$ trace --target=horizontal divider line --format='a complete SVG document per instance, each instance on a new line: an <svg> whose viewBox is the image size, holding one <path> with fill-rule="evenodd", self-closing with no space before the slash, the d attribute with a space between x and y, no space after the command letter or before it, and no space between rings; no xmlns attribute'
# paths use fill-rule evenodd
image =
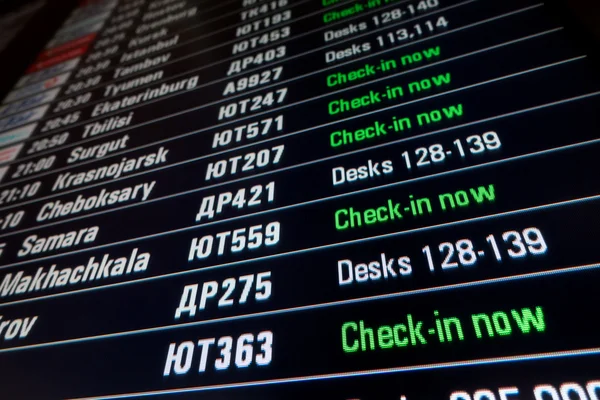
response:
<svg viewBox="0 0 600 400"><path fill-rule="evenodd" d="M150 204L170 199L197 193L223 186L229 184L271 175L343 157L357 153L355 152L350 152L292 165L265 172L211 185L205 186L195 189L164 196L142 202L125 205L121 207L113 208L49 223L36 225L35 226L1 234L0 238L8 237L38 229L59 225L96 216ZM379 110L367 113L362 116L393 108L397 108L411 104L422 102L430 99L440 97L496 82L554 67L580 60L587 56L577 57L524 71L466 86L445 92L395 105ZM197 228L203 226L207 226L224 220L214 222L195 225L189 228ZM157 171L155 170L142 172L135 176L140 176L144 174L150 174ZM196 160L184 161L178 165L183 165ZM361 149L359 151L365 151L372 150L372 147ZM107 185L106 181L98 184ZM389 142L385 144L390 144L395 142Z"/></svg>
<svg viewBox="0 0 600 400"><path fill-rule="evenodd" d="M240 38L193 53L190 53L183 57L143 71L145 75L152 70L162 68L167 65L196 56L221 47L241 41L243 39ZM235 77L226 77L203 84L193 89L164 96L127 108L127 110L135 109L143 106L147 104L163 101L170 98L197 90L225 79L232 79ZM129 94L125 93L120 95L102 99L94 102L79 106L63 112L53 114L51 118L56 118L101 102L112 101L123 96L133 95L133 92ZM415 16L408 20L398 22L394 25L396 26L412 22L419 19L428 17L437 13L446 11L453 8L481 0L468 0L457 5L449 6L443 9L434 11L420 16ZM384 28L384 27L369 31L338 42L322 46L307 53L313 54L315 52L338 44L342 42L358 38L362 36L369 35L376 33ZM307 35L326 29L327 28L320 28L310 31L295 35L289 37L273 43L273 46L287 43L302 38ZM102 119L119 113L126 110L118 110L96 117L89 118L85 121L81 121L69 126L71 128L83 125L84 123ZM190 70L171 77L152 82L149 86L179 77L208 68L212 64L208 66L201 66L195 69ZM233 98L242 97L247 94L262 90L258 88L213 102L215 103L224 102ZM239 55L230 57L214 63L214 65L225 63L229 60L233 60L238 59L245 55L241 54ZM202 105L188 110L192 110L204 108L207 105ZM345 22L358 18L358 16L346 19ZM273 27L272 29L289 25L283 24L281 26ZM44 117L39 121L43 121L50 118ZM135 89L141 89L147 85L144 85ZM403 3L412 0L402 0ZM265 49L260 49L255 52L260 52ZM331 25L341 24L339 22ZM361 14L362 17L368 14ZM56 129L51 131L56 133ZM401 3L394 3L397 5Z"/></svg>
<svg viewBox="0 0 600 400"><path fill-rule="evenodd" d="M252 23L256 18L261 19L267 18L273 14L282 12L311 1L312 0L304 0L295 4L286 6L258 17L251 19L199 36L185 42L179 43L175 46L165 49L165 51L171 51L228 30L234 30L236 27ZM149 71L161 68L178 62L185 58L177 58L164 63L158 66L149 68L142 71L133 73L127 76L104 82L90 88L89 91L93 91L117 82L126 81L138 76L145 75ZM298 17L293 17L288 21L282 22L270 27L265 28L252 33L259 34L264 30L267 31L282 27L324 11L318 11ZM248 34L241 37L220 44L215 46L205 48L201 51L194 53L196 55L244 40L252 36L252 34ZM137 50L156 43L151 41L150 44L141 45L124 51L118 52L107 57L112 58L124 53ZM189 72L183 72L168 78L161 79L135 88L138 89L187 74ZM61 95L49 103L54 103L71 97L75 97L82 94L83 90L67 95ZM136 59L131 62L115 64L119 67L125 67L143 61L139 59ZM181 31L169 32L167 37L182 33L199 26L187 27ZM86 76L81 78L71 79L61 86L66 86L71 83L82 80L87 80ZM80 109L95 103L97 101L73 108L68 110L70 112ZM197 86L194 90L218 82L220 79ZM206 23L228 17L232 13L214 18ZM97 72L100 74L105 74L117 68L110 67L103 71ZM112 96L110 97L104 97L102 101L110 100L119 96ZM352 3L355 0L346 0L339 5ZM130 40L138 36L144 36L145 34L128 37L125 39ZM92 50L81 57L96 51ZM240 9L236 12L244 11L244 9ZM149 54L149 56L156 56L160 54L155 55ZM157 40L165 40L165 38L161 38Z"/></svg>
<svg viewBox="0 0 600 400"><path fill-rule="evenodd" d="M175 46L164 50L171 51L199 40L205 39L216 34L229 30L233 30L237 27L251 23L256 19L262 19L267 18L273 14L279 13L304 4L312 0L304 0L295 4L289 5L258 17L253 18L200 36L196 36L192 39L186 42L179 43ZM297 17L292 17L292 19L277 24L226 42L222 42L220 45L214 46L193 54L198 55L211 50L241 41L250 37L254 34L258 35L263 31L269 31L315 15L327 10L322 10ZM178 62L182 58L177 58L169 61L159 66L150 68L127 76L102 83L89 89L92 91L120 81L128 80L136 76L145 74L149 71L162 68L164 66L173 64ZM154 44L156 42L151 42L150 44L137 46L131 49L110 55L108 58L112 58L118 55ZM181 31L169 32L168 36L176 35L203 25L205 23L195 26L187 27ZM81 93L75 93L65 96L61 96L54 101L65 99L69 97L78 95ZM118 64L118 66L127 66L141 61L135 59L132 63ZM336 5L350 4L355 0L346 0ZM109 68L98 73L102 74L117 69L115 68ZM80 80L85 80L86 77L68 81L65 85ZM208 23L229 16L225 15L206 22ZM171 77L174 78L188 73L187 71ZM165 78L151 83L158 83L171 78ZM205 86L219 80L215 80L203 85ZM244 9L240 9L236 12L244 11ZM131 39L139 35L126 38ZM143 33L141 36L147 35ZM158 40L165 40L163 38Z"/></svg>
<svg viewBox="0 0 600 400"><path fill-rule="evenodd" d="M520 209L508 211L456 221L420 227L407 230L340 242L284 252L265 256L213 265L172 273L132 280L60 293L3 303L0 303L0 308L8 306L33 302L47 299L67 296L71 295L91 292L130 285L192 274L205 271L210 271L245 264L274 259L280 257L290 256L328 249L369 242L375 240L393 237L399 237L409 234L465 224L475 222L483 221L489 219L495 219L527 212L539 211L548 208L576 205L583 202L600 200L600 194L590 196Z"/></svg>
<svg viewBox="0 0 600 400"><path fill-rule="evenodd" d="M502 43L418 67L405 71L401 71L376 79L315 96L276 108L271 112L274 112L331 96L365 86L417 72L448 63L518 43L561 31L563 26L552 29ZM380 110L374 110L365 113L308 128L271 138L215 152L150 170L117 178L109 182L114 182L152 172L170 168L176 166L237 151L246 148L258 146L268 140L275 140L291 136L297 133L343 122L358 117L380 112ZM100 159L89 160L40 173L35 175L13 180L0 185L0 188L33 180L100 161ZM187 133L113 153L105 159L116 158L132 152L181 139L191 135ZM79 191L107 183L101 182L79 188L8 206L0 207L0 211L23 204L25 204L60 195ZM310 73L263 87L262 90L292 82L301 79L316 73ZM36 158L43 153L22 158L7 165L21 162L32 158ZM400 106L404 103L396 105Z"/></svg>
<svg viewBox="0 0 600 400"><path fill-rule="evenodd" d="M196 40L199 40L210 36L220 32L235 28L236 26L240 26L261 18L267 17L272 14L286 10L296 5L300 5L311 0L305 0L293 5L289 5L280 9L267 13L266 15L253 18L246 21L243 21L235 25L224 28L196 38L188 42L181 43L175 46L168 49L174 49L190 43ZM246 7L241 7L227 14L215 17L202 23L197 24L193 26L184 28L180 31L170 32L168 34L169 36L173 35L180 34L188 30L193 29L212 22L231 16L238 12L241 12L247 9ZM101 51L105 48L111 46L112 44L102 48L103 49L95 50L94 51L93 46L100 40L106 39L103 37L105 29L108 27L104 26L98 33L96 37L93 41L88 51L80 56L83 58L88 55L97 51ZM237 1L242 1L240 0L226 0L221 3L202 12L208 12L234 2ZM70 97L78 95L82 93L75 93L70 95L61 95L55 99L47 103L42 104L53 104L59 101ZM65 87L70 84L82 80L86 80L88 77L83 77L81 78L69 79L63 84L56 87ZM116 12L119 7L125 5L125 3L120 3L114 8L110 11L110 16L105 19L105 22L110 20L115 17L114 13ZM135 48L129 49L112 54L106 58L111 58L124 53L147 46L147 45L143 46L136 46ZM78 65L73 69L63 72L74 72L84 67L92 64L96 62L96 61L88 64L82 63ZM143 15L147 11L149 11L144 8L149 4L143 4L139 15L132 18L137 19L138 16ZM22 100L22 98L19 98L10 102L1 104L2 106L7 105L18 102ZM111 67L98 73L102 74L116 69ZM101 84L89 89L93 90L106 86L105 84ZM190 6L198 6L203 2L198 0L198 2L190 4ZM135 37L141 36L136 34L135 36L128 35L125 39L129 40ZM350 3L354 0L345 0L342 4ZM31 83L31 84L40 83L44 80L39 81L37 80ZM20 88L12 87L11 92ZM174 61L171 61L162 65L168 65ZM26 76L30 74L24 74L20 76L22 77ZM122 64L122 66L126 66L130 64L127 63L126 64ZM131 75L134 76L138 75L138 72ZM110 82L111 83L118 81L119 80L115 80ZM29 84L27 84L21 87L27 87ZM149 24L155 21L148 21ZM140 35L143 36L147 34L145 33ZM110 34L106 36L114 36ZM150 45L155 43L153 41ZM150 31L151 34L154 31ZM138 62L139 60L132 63ZM241 40L242 38L237 39ZM138 24L136 27L140 25ZM28 96L24 97L27 98Z"/></svg>
<svg viewBox="0 0 600 400"><path fill-rule="evenodd" d="M375 55L379 55L415 44L430 40L469 28L487 23L513 15L543 6L543 2L539 4L510 12L455 29L425 38L421 39L379 52ZM104 138L129 130L190 112L202 107L202 105L197 107L188 109L150 120L145 121L139 124L113 131L102 136ZM276 111L276 108L266 111L246 116L213 125L211 127L203 128L178 136L181 137L191 134L194 134L232 124L262 115L267 113ZM360 61L366 58L376 56L372 54L350 60L304 75L305 76L325 71L329 69L341 67L354 62ZM79 145L94 140L98 138L89 138L72 144L37 153L36 156L46 154L69 147L75 144ZM313 50L286 57L280 62L285 62L306 55L312 54L319 49L313 49ZM141 106L170 98L179 94L172 94L174 95L161 97L160 99L153 100L118 112L134 109ZM55 134L59 130L54 130L43 135L36 135L35 139L38 139ZM354 39L359 36L352 37L354 38L345 39L335 43L335 45ZM264 87L246 92L246 94L255 92L264 89ZM387 28L394 27L403 23L401 21L396 24L391 24ZM222 81L235 78L233 77L226 77L219 80ZM221 63L217 62L207 66L210 67ZM70 129L81 124L76 124L68 127ZM111 114L106 114L101 118L105 118ZM93 121L93 119L89 119L85 122ZM201 69L188 71L195 72ZM249 71L250 72L255 71L260 68ZM29 139L24 142L34 140ZM14 164L13 162L6 165Z"/></svg>
<svg viewBox="0 0 600 400"><path fill-rule="evenodd" d="M101 400L120 399L136 397L146 397L159 395L176 394L227 389L243 388L276 384L294 383L335 379L380 375L385 374L433 370L499 364L533 361L561 358L565 358L600 355L600 347L590 348L508 356L485 358L429 364L424 364L407 367L397 367L365 370L353 372L347 372L276 379L225 384L210 385L176 389L172 389L124 394L116 394L108 396L100 396L73 398L69 400Z"/></svg>
<svg viewBox="0 0 600 400"><path fill-rule="evenodd" d="M599 269L600 263L595 263L586 265L569 267L510 276L486 279L481 280L406 291L337 301L266 311L207 320L155 327L79 338L0 349L0 354L35 349L116 338L165 331L176 330L186 328L230 322L241 320L315 310L361 303L418 295L449 291L466 288L491 285L501 283L525 280Z"/></svg>
<svg viewBox="0 0 600 400"><path fill-rule="evenodd" d="M219 30L211 31L211 33L196 37L188 42L179 43L170 49L175 49L191 43L230 29L253 22L262 18L268 17L279 12L310 2L312 0L301 0L296 3L290 4L267 13L235 24ZM183 33L190 30L202 27L210 23L229 17L260 5L260 2L250 6L240 6L235 8L229 12L195 24L183 27L183 29L167 33L169 36ZM241 3L241 0L226 0L214 6L204 9L198 11L196 16L210 12L220 8L224 8L229 4L238 1ZM183 10L176 10L165 15L145 22L141 21L135 26L136 28L140 25L152 23L166 17L172 13L182 12ZM190 2L188 1L184 10L187 10L189 7L202 5L203 1ZM122 54L133 49L129 49L115 53L109 56L109 58ZM148 33L138 34L134 35L128 35L126 39L131 39L141 35L142 37ZM160 8L153 10L144 9L136 18L144 14L149 11L153 11L160 10ZM183 21L176 20L165 26L167 27L171 24L179 24ZM344 0L340 5L351 3L354 0ZM106 72L115 69L110 67ZM136 46L137 49L145 46ZM149 30L150 34L155 31ZM94 51L88 51L89 54ZM231 5L226 8L231 8Z"/></svg>
<svg viewBox="0 0 600 400"><path fill-rule="evenodd" d="M29 264L70 255L79 254L85 252L97 250L103 248L108 248L118 244L123 244L154 237L157 237L188 230L196 229L199 227L195 225L185 228L180 228L177 230L173 230L137 238L129 239L117 243L107 244L84 249L76 250L69 252L37 258L30 260L26 260L4 265L0 265L0 270L21 265ZM600 91L593 93L542 105L523 110L481 120L453 127L445 128L422 135L422 137L450 131L464 127L470 126L516 115L521 115L533 111L543 109L568 102L579 100L600 95ZM224 220L204 223L202 226L208 226ZM442 172L447 175L453 173L457 173L458 170ZM231 217L227 220L230 221L246 216ZM362 190L377 190L377 187L370 187ZM360 193L355 191L343 195L350 195ZM239 180L246 180L257 176L249 176L251 177L242 178ZM402 140L406 141L411 139L408 138L404 139L399 139L398 141ZM480 164L476 167L482 167L487 164ZM395 182L396 185L403 183L401 182ZM568 145L571 146L577 146L578 144ZM414 179L423 179L424 177ZM470 168L475 166L465 167Z"/></svg>

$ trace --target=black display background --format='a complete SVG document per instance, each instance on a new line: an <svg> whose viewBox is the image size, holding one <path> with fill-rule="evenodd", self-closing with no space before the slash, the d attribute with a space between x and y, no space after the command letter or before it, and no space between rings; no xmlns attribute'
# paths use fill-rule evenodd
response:
<svg viewBox="0 0 600 400"><path fill-rule="evenodd" d="M374 295L537 271L547 271L597 262L595 239L598 233L598 201L592 201L490 219L320 251L250 263L235 263L236 268L210 268L212 263L245 260L249 255L186 263L190 237L277 220L282 222L282 242L274 248L277 252L395 232L400 227L387 224L336 233L331 218L336 208L353 205L356 209L383 204L387 198L411 192L434 196L445 191L493 183L503 195L488 209L471 209L448 216L424 218L399 229L418 227L597 194L597 144L528 159L351 196L312 206L220 223L144 243L115 246L93 254L126 253L134 247L153 253L148 275L210 267L188 275L0 307L5 319L40 314L35 334L18 346L171 324L184 285L269 270L273 271L274 295L268 302L222 311L209 308L198 320ZM361 303L218 323L211 323L125 337L29 349L0 352L2 384L5 398L60 398L103 395L322 374L420 364L596 347L594 300L599 272L593 267L581 271ZM541 383L584 382L598 378L598 355L583 356L399 373L268 385L178 395L174 398L319 398L393 399L405 394L410 399L448 398L453 390L475 390L482 387L520 386L524 399L532 399L531 386ZM385 353L343 355L339 345L339 327L343 321L365 319L373 325L393 322L410 313L425 321L436 308L448 316L542 305L547 312L547 334L478 343L470 338L456 345ZM275 333L274 360L270 367L199 375L193 369L184 377L162 378L168 343L252 332L271 329ZM483 162L595 138L598 126L597 97L539 112L490 123L503 140L503 153L473 162ZM454 96L484 116L486 107L498 113L597 90L597 61L593 50L583 66L573 65L476 90ZM547 256L502 262L501 268L512 269L507 275L488 254L474 270L431 276L420 253L420 247L467 237L483 248L485 236L532 226L540 228L550 248ZM174 202L178 227L190 225L203 195L275 180L279 195L274 207L332 194L329 178L331 165L314 167L231 184ZM398 256L408 254L415 260L413 277L405 280L345 288L336 286L336 260L347 258L364 261L374 259L383 251ZM104 224L98 244L147 234L172 229L173 215L161 213L160 206L145 206L147 222L141 212L118 211L94 218ZM465 128L348 157L342 165L348 167L371 158L391 158L406 150L482 132L482 128ZM568 53L588 50L593 43L557 4L544 11L567 23ZM324 149L331 151L325 140L318 146L304 137L286 140L286 165L300 163L305 152L314 157ZM322 106L294 112L284 111L288 130L307 128L323 119ZM187 188L167 171L133 179L137 182L161 176L171 187ZM90 252L54 258L61 265L76 265L89 259ZM450 96L426 102L428 108L452 102ZM190 169L180 175L186 180L195 172L202 178L206 169ZM17 248L24 235L9 237L9 248ZM92 218L68 224L72 228L91 225ZM14 267L34 270L40 262ZM439 170L465 166L454 161ZM352 189L368 187L367 182L341 188ZM273 252L260 250L252 256L268 255ZM269 147L273 144L257 143L253 148ZM472 76L466 63L462 72ZM58 231L53 227L37 233ZM215 112L205 121L214 122ZM498 71L508 66L495 64ZM190 129L182 119L181 128Z"/></svg>

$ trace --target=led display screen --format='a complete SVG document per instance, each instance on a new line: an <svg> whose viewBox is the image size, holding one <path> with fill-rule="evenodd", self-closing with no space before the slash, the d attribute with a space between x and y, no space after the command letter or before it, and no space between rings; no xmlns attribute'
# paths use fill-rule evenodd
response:
<svg viewBox="0 0 600 400"><path fill-rule="evenodd" d="M0 398L4 399L134 399L529 400L597 400L600 396L600 342L598 316L600 209L600 81L596 42L561 4L534 0L109 0L80 2L1 103L0 110Z"/></svg>

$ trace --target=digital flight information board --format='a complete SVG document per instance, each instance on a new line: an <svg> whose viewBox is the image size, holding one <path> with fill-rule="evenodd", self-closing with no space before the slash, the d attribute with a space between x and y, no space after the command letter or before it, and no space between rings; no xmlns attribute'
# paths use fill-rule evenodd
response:
<svg viewBox="0 0 600 400"><path fill-rule="evenodd" d="M156 399L497 400L598 400L600 396L600 325L597 313L600 276L600 71L593 39L558 3L533 0L109 0L81 2L2 101L0 116L0 399Z"/></svg>

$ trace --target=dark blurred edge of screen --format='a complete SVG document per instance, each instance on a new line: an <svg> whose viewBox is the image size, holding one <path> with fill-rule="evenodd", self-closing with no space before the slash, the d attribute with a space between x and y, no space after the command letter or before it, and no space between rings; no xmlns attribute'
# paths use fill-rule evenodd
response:
<svg viewBox="0 0 600 400"><path fill-rule="evenodd" d="M4 98L19 78L36 58L39 52L43 50L45 45L52 37L72 10L79 4L81 0L46 0L46 4L33 15L30 19L26 21L26 25L0 54L0 99ZM581 27L574 33L576 38L584 38L584 43L580 43L582 47L586 48L596 55L600 54L600 0L545 0L545 3L561 14L567 11L566 17L571 20L573 26ZM7 12L34 2L34 0L26 2L22 0L0 0L0 18Z"/></svg>
<svg viewBox="0 0 600 400"><path fill-rule="evenodd" d="M78 6L79 0L46 0L46 4L34 13L34 15L25 22L25 26L12 40L0 54L0 99L4 98L27 68L33 63L38 55L66 19L71 11ZM25 2L20 0L17 8L15 8L16 1L0 1L0 18L23 7L36 1Z"/></svg>

